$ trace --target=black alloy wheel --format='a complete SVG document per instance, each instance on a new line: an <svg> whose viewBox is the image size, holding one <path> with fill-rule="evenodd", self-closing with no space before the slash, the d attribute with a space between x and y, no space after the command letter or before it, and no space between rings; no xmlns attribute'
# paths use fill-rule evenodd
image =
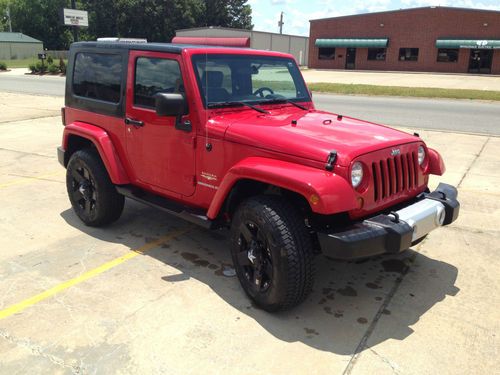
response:
<svg viewBox="0 0 500 375"><path fill-rule="evenodd" d="M245 277L250 286L255 292L262 293L269 289L273 278L273 265L271 252L264 234L261 228L255 223L251 221L245 221L239 226L240 235L237 241L239 246L238 259L238 263L243 269Z"/></svg>
<svg viewBox="0 0 500 375"><path fill-rule="evenodd" d="M95 149L84 149L75 152L71 157L67 165L66 182L67 190L69 198L75 212L85 225L92 226L103 226L111 223L117 220L120 216L123 210L124 204L124 197L117 192L98 153Z"/></svg>
<svg viewBox="0 0 500 375"><path fill-rule="evenodd" d="M91 217L95 215L96 201L96 185L90 174L89 170L84 165L80 165L71 171L71 187L70 194L72 195L72 199L85 214L86 216Z"/></svg>

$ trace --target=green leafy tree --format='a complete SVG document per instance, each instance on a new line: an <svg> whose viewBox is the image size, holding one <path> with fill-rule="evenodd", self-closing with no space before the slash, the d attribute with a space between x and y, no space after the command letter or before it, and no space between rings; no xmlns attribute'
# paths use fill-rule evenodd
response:
<svg viewBox="0 0 500 375"><path fill-rule="evenodd" d="M77 9L89 11L89 28L79 28L79 39L84 40L94 40L99 37L108 37L113 36L146 38L150 41L157 42L168 42L175 34L175 30L184 28L208 26L217 26L252 29L251 7L247 4L247 0L77 0ZM70 7L70 0L0 0L0 30L5 30L6 20L3 16L8 2L10 7L13 31L21 32L43 41L46 48L51 49L67 49L73 40L71 27L63 26L59 18L61 9Z"/></svg>
<svg viewBox="0 0 500 375"><path fill-rule="evenodd" d="M251 13L251 6L247 4L247 0L205 0L205 14L203 18L199 20L200 26L216 26L246 29L253 29Z"/></svg>
<svg viewBox="0 0 500 375"><path fill-rule="evenodd" d="M8 1L6 0L0 0L0 32L6 31L10 31L8 29L8 16L7 18Z"/></svg>
<svg viewBox="0 0 500 375"><path fill-rule="evenodd" d="M36 1L30 0L10 0L10 11L13 31L17 32L21 32L27 35L43 41L45 48L52 49L61 49L68 48L72 40L71 32L61 24L59 16L60 9L67 6L67 0L40 0Z"/></svg>

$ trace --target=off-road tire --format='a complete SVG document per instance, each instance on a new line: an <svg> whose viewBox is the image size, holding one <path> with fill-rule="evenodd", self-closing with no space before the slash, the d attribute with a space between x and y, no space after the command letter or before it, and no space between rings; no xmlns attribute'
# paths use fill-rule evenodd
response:
<svg viewBox="0 0 500 375"><path fill-rule="evenodd" d="M75 152L71 157L67 165L66 182L67 190L70 201L76 214L82 221L85 225L94 227L105 226L117 220L121 215L124 205L124 196L118 193L115 187L111 181L106 169L97 151L93 149L84 149ZM86 211L82 206L82 198L78 199L78 194L74 191L79 188L75 185L76 181L74 177L74 172L80 175L83 168L87 170L86 174L91 178L88 179L89 183L94 184L91 188L92 192L92 205L93 209Z"/></svg>
<svg viewBox="0 0 500 375"><path fill-rule="evenodd" d="M281 196L263 195L250 198L242 202L238 207L234 215L231 226L231 252L237 275L242 286L247 295L261 308L271 312L289 309L303 302L312 290L315 272L313 247L310 234L305 225L304 220L297 209ZM268 282L268 288L265 292L255 290L253 285L248 278L248 274L238 260L238 254L245 254L241 250L241 225L247 222L256 223L267 240L267 253L269 253L272 264L272 280Z"/></svg>

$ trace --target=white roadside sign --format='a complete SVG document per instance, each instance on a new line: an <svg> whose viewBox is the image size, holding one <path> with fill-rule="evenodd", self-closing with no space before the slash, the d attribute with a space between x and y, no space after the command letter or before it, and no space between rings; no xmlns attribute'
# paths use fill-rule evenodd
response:
<svg viewBox="0 0 500 375"><path fill-rule="evenodd" d="M63 15L64 25L71 26L89 27L88 26L88 12L74 9L69 9L65 8L64 10L63 8Z"/></svg>

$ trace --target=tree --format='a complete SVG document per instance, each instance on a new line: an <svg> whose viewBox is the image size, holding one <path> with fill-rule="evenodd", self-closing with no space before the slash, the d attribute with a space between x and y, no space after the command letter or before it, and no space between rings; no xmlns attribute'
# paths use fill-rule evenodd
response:
<svg viewBox="0 0 500 375"><path fill-rule="evenodd" d="M9 31L8 26L8 19L7 14L8 4L7 0L0 0L0 32L7 31Z"/></svg>
<svg viewBox="0 0 500 375"><path fill-rule="evenodd" d="M213 26L228 27L244 29L253 29L251 13L251 6L247 4L247 0L205 0L205 15L199 21L199 26Z"/></svg>
<svg viewBox="0 0 500 375"><path fill-rule="evenodd" d="M44 42L44 47L50 49L63 49L68 48L72 40L71 32L61 24L59 16L60 9L66 6L66 0L42 0L38 1L26 0L10 0L10 10L13 32L21 32L27 35L40 40Z"/></svg>
<svg viewBox="0 0 500 375"><path fill-rule="evenodd" d="M186 28L208 26L218 26L248 29L252 29L251 7L247 4L247 0L77 0L77 8L89 12L89 28L79 28L80 40L94 40L100 37L133 37L146 38L150 41L157 42L168 42L175 34L175 30ZM71 0L0 0L0 30L5 29L5 22L3 15L7 4L10 4L13 31L23 32L28 35L43 41L46 48L51 49L67 49L73 40L71 28L63 25L59 17L61 9L70 7Z"/></svg>

